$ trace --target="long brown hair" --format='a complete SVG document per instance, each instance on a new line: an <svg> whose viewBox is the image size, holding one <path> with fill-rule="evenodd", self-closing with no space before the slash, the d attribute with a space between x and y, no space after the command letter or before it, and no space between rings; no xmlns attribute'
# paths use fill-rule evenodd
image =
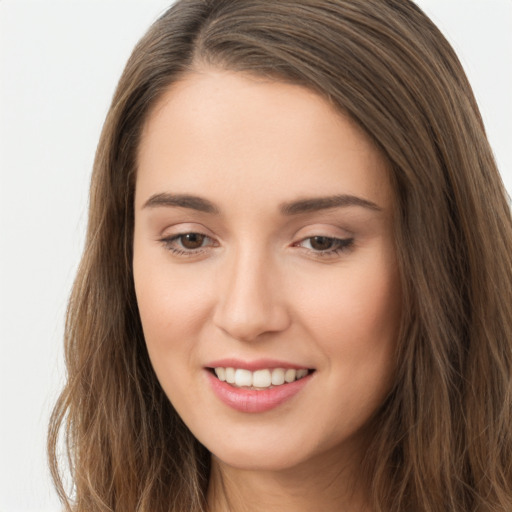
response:
<svg viewBox="0 0 512 512"><path fill-rule="evenodd" d="M153 25L134 50L121 77L99 142L92 179L86 247L69 304L66 331L67 384L54 410L49 431L50 466L60 495L69 510L80 512L174 512L206 510L205 494L209 473L209 454L191 435L160 388L147 355L134 292L132 273L133 203L137 148L143 122L162 93L183 74L204 64L300 84L319 93L352 118L367 132L389 161L396 201L396 242L403 292L403 315L395 386L376 417L377 431L363 463L376 512L511 512L512 502L512 225L509 206L470 86L454 52L441 33L411 0L180 0ZM65 435L73 485L68 499L58 468L58 442L60 430Z"/></svg>

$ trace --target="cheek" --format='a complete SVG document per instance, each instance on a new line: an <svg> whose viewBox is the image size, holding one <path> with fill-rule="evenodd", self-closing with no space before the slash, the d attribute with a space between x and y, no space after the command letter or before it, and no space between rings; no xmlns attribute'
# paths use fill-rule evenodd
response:
<svg viewBox="0 0 512 512"><path fill-rule="evenodd" d="M355 343L376 343L396 334L400 313L400 289L396 273L391 271L388 264L362 265L342 271L338 276L327 275L324 283L317 280L300 295L298 295L302 311L311 329L320 334L323 339L331 340L338 346L337 340L346 340Z"/></svg>
<svg viewBox="0 0 512 512"><path fill-rule="evenodd" d="M134 276L136 296L146 342L150 356L157 362L157 358L185 352L191 349L193 339L201 328L206 308L207 295L200 285L200 276L182 272L170 271L170 266L165 257L165 253L160 257L140 251L135 250L134 263Z"/></svg>
<svg viewBox="0 0 512 512"><path fill-rule="evenodd" d="M195 399L195 390L190 381L190 368L197 366L197 341L201 329L204 307L195 284L179 278L180 273L175 271L173 276L165 273L166 265L155 264L145 265L135 259L134 264L134 275L137 300L147 349L155 373L163 389L174 406L183 413Z"/></svg>
<svg viewBox="0 0 512 512"><path fill-rule="evenodd" d="M382 258L360 259L355 265L345 267L337 274L308 287L309 293L302 295L302 316L311 336L316 342L324 355L335 388L345 390L340 396L347 400L346 407L356 409L366 401L365 408L378 405L390 388L394 374L396 345L400 320L401 296L398 275L392 258L387 256Z"/></svg>
<svg viewBox="0 0 512 512"><path fill-rule="evenodd" d="M318 294L316 300L309 303L314 305L314 314L310 315L309 331L315 333L314 338L324 354L328 373L329 391L326 396L336 396L336 407L333 413L336 419L332 425L343 425L347 432L357 428L367 420L382 403L393 385L396 366L395 356L400 319L401 297L398 276L385 261L372 265L363 265L359 268L353 268L338 280L333 280L327 292L322 295ZM332 404L322 403L325 408L332 408ZM346 411L353 411L348 417Z"/></svg>

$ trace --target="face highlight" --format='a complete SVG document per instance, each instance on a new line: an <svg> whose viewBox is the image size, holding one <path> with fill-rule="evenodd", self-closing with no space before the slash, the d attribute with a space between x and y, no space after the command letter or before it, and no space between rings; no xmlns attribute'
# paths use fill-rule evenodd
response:
<svg viewBox="0 0 512 512"><path fill-rule="evenodd" d="M302 87L260 79L237 73L211 70L189 74L167 91L147 120L139 149L135 204L134 275L137 298L148 351L158 379L171 402L191 431L214 455L219 464L240 468L280 470L353 452L361 443L366 424L387 396L393 381L395 348L400 312L400 289L393 241L392 196L385 160L361 130L318 95Z"/></svg>

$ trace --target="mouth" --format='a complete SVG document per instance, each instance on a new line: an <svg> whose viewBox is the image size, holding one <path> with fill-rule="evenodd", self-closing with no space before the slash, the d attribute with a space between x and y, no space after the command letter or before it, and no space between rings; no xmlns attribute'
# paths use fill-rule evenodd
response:
<svg viewBox="0 0 512 512"><path fill-rule="evenodd" d="M312 382L315 370L283 361L264 359L249 361L242 361L238 359L229 358L209 363L205 368L210 388L221 402L238 412L249 413L263 413L274 409L291 400Z"/></svg>
<svg viewBox="0 0 512 512"><path fill-rule="evenodd" d="M235 388L263 391L290 384L306 377L315 371L313 369L301 368L265 368L252 371L244 368L226 367L218 366L213 368L207 368L219 381L224 382Z"/></svg>

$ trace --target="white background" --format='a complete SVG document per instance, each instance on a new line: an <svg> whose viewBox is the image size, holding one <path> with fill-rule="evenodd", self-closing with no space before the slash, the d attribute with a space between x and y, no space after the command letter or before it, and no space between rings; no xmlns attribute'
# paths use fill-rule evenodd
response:
<svg viewBox="0 0 512 512"><path fill-rule="evenodd" d="M59 506L49 480L45 458L45 433L50 410L63 381L62 346L63 321L67 298L82 248L86 216L88 183L97 139L116 83L133 46L146 29L171 2L162 0L69 0L53 1L0 0L0 512L57 512ZM442 29L456 49L472 82L507 189L512 192L512 0L419 0L418 2Z"/></svg>

